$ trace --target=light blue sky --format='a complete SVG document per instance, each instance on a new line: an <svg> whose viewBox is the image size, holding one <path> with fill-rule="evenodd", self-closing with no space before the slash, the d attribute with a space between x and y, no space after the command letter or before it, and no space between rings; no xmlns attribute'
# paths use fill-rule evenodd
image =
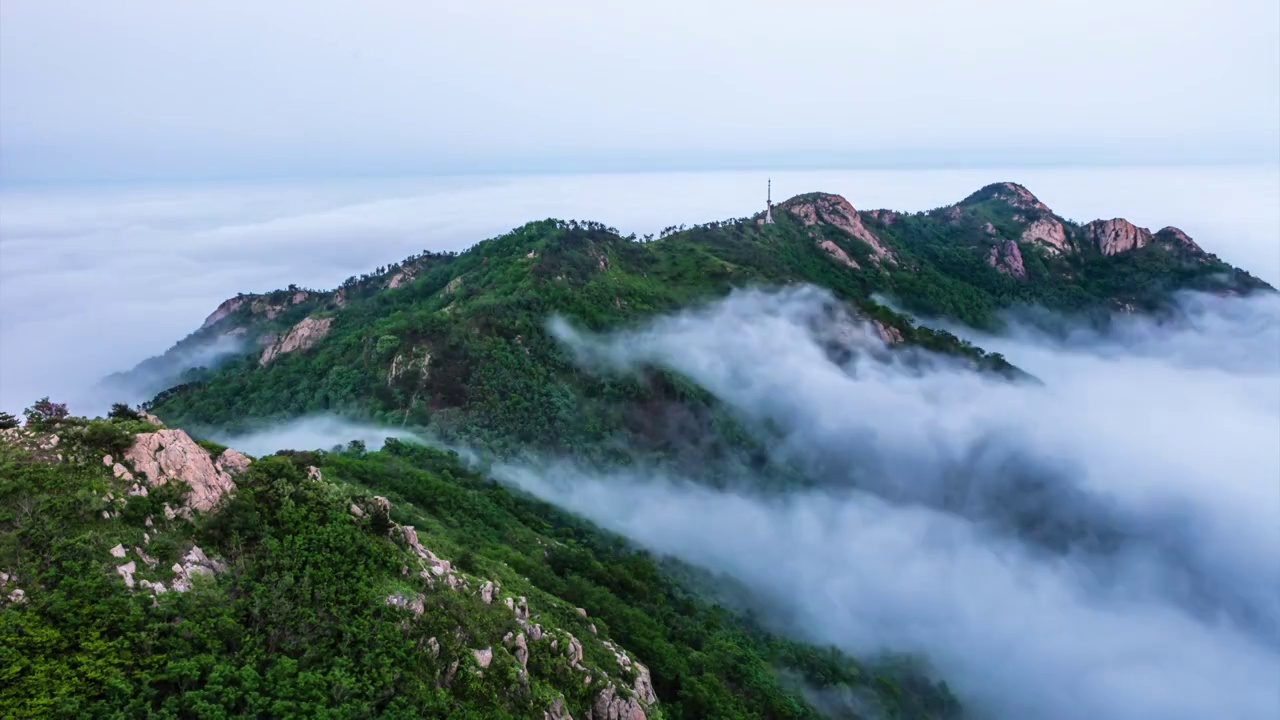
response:
<svg viewBox="0 0 1280 720"><path fill-rule="evenodd" d="M62 0L7 0L0 8L0 179L12 185L33 182L336 176L522 171L606 171L764 167L909 166L1274 161L1280 154L1280 5L1273 0L1083 0L1028 3L1024 0L863 2L754 0L617 2L552 0L537 3L292 0L179 3L133 0L93 3Z"/></svg>

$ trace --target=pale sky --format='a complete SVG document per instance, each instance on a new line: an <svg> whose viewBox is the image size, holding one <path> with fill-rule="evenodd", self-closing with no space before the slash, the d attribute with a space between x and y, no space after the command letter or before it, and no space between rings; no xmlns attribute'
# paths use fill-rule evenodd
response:
<svg viewBox="0 0 1280 720"><path fill-rule="evenodd" d="M213 2L6 0L0 6L0 179L7 183L277 177L302 178L432 173L782 167L1001 165L1025 163L1274 162L1280 155L1280 4L1273 0L1026 0L860 2L829 0L693 0L504 2L232 0Z"/></svg>

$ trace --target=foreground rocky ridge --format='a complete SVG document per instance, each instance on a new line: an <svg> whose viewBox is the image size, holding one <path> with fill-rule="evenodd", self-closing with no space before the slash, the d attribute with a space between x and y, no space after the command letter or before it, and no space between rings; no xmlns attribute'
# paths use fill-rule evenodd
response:
<svg viewBox="0 0 1280 720"><path fill-rule="evenodd" d="M460 671L482 676L494 661L495 653L507 655L516 666L519 687L528 694L531 681L529 663L530 653L558 657L580 677L580 684L591 692L591 702L579 716L588 720L643 720L661 717L648 668L614 643L600 636L592 623L590 636L582 639L547 622L524 596L504 595L501 583L464 573L425 547L414 528L391 521L392 504L384 497L353 497L347 508L352 520L388 527L385 537L401 547L405 564L400 574L421 584L421 592L396 591L386 596L385 605L407 611L411 623L427 612L427 592L450 592L484 605L505 606L519 627L519 632L507 632L498 643L443 658L439 687L449 688ZM143 421L157 429L136 434L119 458L103 454L101 464L110 471L109 489L101 496L103 520L119 519L132 498L147 498L156 490L171 489L159 515L144 515L141 525L121 534L129 536L106 551L118 580L130 591L150 594L158 604L166 593L186 593L218 580L230 570L224 561L208 555L199 545L178 539L180 560L165 568L157 560L153 546L186 534L177 527L199 526L211 520L236 494L235 478L249 469L254 460L232 448L207 450L182 430L166 428L152 415ZM2 446L34 463L56 464L76 461L74 455L48 452L67 445L59 434L60 423L41 429L10 428L0 432ZM22 588L18 571L0 570L0 604L22 605L28 602L30 587ZM584 662L583 642L596 643L615 660L616 668ZM547 704L544 715L566 719L574 717L562 696ZM441 642L430 636L425 643L433 660L441 660ZM306 482L327 483L318 467L309 467ZM340 487L329 486L325 493L342 494ZM455 636L467 635L458 626ZM586 609L575 610L585 619Z"/></svg>
<svg viewBox="0 0 1280 720"><path fill-rule="evenodd" d="M23 718L47 715L192 717L218 709L226 715L388 715L654 720L674 701L676 717L741 716L758 707L767 715L817 719L815 711L772 679L773 666L814 675L808 682L856 685L884 709L903 717L950 717L957 708L947 693L914 680L899 688L897 678L829 652L764 637L659 581L655 565L572 520L466 474L448 454L390 441L387 451L291 452L255 459L117 405L111 418L90 420L68 416L55 410L0 434L0 657L10 669L0 689L0 703ZM412 502L373 492L367 483L383 483ZM559 527L554 536L529 529Z"/></svg>

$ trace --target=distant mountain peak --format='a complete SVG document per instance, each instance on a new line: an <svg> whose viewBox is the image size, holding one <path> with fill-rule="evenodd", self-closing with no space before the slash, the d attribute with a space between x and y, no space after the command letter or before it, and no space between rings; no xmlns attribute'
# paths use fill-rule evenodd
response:
<svg viewBox="0 0 1280 720"><path fill-rule="evenodd" d="M960 205L972 204L992 199L1002 200L1012 207L1025 210L1033 210L1045 213L1052 214L1052 210L1040 200L1023 185L1012 182L999 182L985 186L961 201Z"/></svg>
<svg viewBox="0 0 1280 720"><path fill-rule="evenodd" d="M875 234L865 227L859 213L847 199L840 195L821 192L815 192L796 196L785 201L776 207L788 212L806 226L827 224L838 228L870 246L876 263L884 261L896 263L897 257ZM849 260L845 257L842 261L849 265Z"/></svg>

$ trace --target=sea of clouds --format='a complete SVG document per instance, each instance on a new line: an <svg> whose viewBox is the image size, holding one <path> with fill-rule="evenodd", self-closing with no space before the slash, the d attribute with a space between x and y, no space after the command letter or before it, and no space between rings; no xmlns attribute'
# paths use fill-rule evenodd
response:
<svg viewBox="0 0 1280 720"><path fill-rule="evenodd" d="M1028 328L986 342L1042 381L1013 383L908 350L885 354L876 337L837 312L825 291L802 287L781 292L750 291L625 332L594 336L557 321L552 329L589 369L609 374L654 365L689 376L730 406L753 428L767 428L774 459L800 468L817 484L784 494L760 491L750 477L723 490L642 468L600 469L557 458L492 466L495 476L631 538L644 547L735 577L777 614L779 629L858 654L909 650L924 655L977 715L1004 718L1269 718L1280 716L1280 345L1280 299L1184 298L1182 316L1161 323L1128 317L1104 335L1090 330L1049 338ZM833 337L855 350L848 360L831 353Z"/></svg>

